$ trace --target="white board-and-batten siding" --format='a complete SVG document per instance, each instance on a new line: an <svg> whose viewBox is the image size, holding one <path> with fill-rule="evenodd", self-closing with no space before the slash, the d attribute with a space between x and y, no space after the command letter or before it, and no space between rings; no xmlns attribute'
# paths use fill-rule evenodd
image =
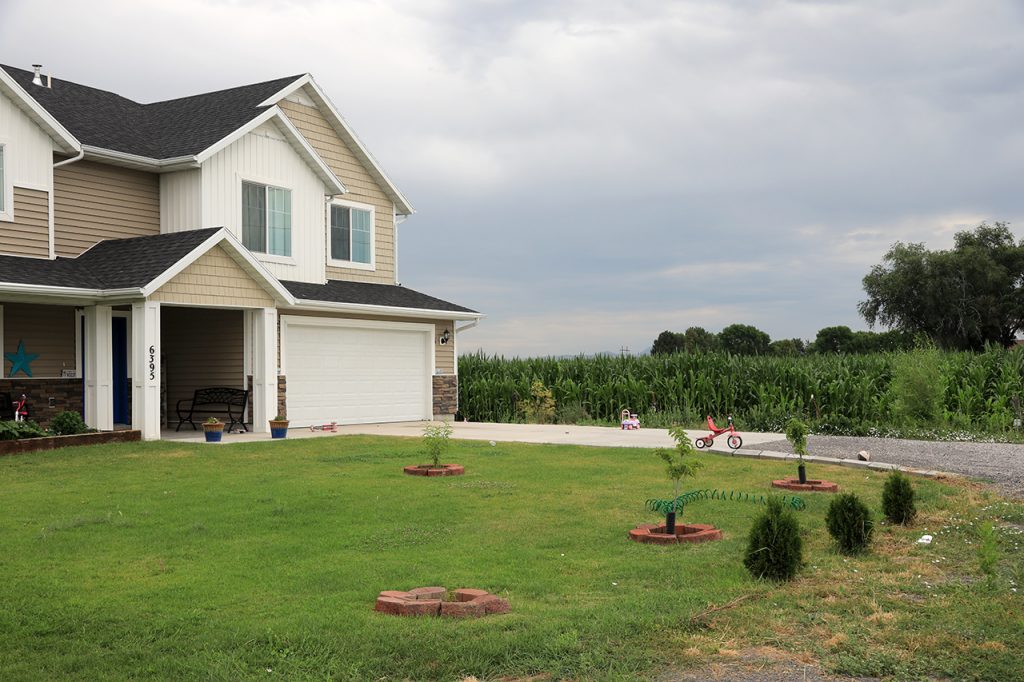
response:
<svg viewBox="0 0 1024 682"><path fill-rule="evenodd" d="M203 228L202 214L201 169L194 169L161 174L160 179L160 233L179 232Z"/></svg>
<svg viewBox="0 0 1024 682"><path fill-rule="evenodd" d="M50 138L42 129L5 95L0 95L0 144L4 145L5 181L19 187L49 192L52 187L53 144Z"/></svg>
<svg viewBox="0 0 1024 682"><path fill-rule="evenodd" d="M241 183L246 181L288 189L291 193L291 258L254 253L278 279L317 283L325 282L325 229L326 211L325 190L323 182L294 149L274 123L268 122L244 136L203 163L198 187L202 227L225 227L241 240L242 202ZM192 179L183 179L175 190L184 194L174 201L193 214L197 182ZM172 218L169 214L166 225L180 225L185 218Z"/></svg>

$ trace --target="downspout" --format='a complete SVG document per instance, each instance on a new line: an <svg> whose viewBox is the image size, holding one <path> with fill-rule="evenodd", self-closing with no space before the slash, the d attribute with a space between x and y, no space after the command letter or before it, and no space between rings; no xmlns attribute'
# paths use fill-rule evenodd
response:
<svg viewBox="0 0 1024 682"><path fill-rule="evenodd" d="M398 276L398 226L405 221L409 217L406 215L401 215L397 214L397 209L393 203L394 246L394 251L393 255L394 263L394 280L396 285L401 286Z"/></svg>
<svg viewBox="0 0 1024 682"><path fill-rule="evenodd" d="M77 155L68 159L59 162L52 165L50 180L51 182L48 194L49 226L49 257L52 261L56 257L55 248L55 234L54 203L55 185L53 169L79 161L84 157L84 148L81 148Z"/></svg>

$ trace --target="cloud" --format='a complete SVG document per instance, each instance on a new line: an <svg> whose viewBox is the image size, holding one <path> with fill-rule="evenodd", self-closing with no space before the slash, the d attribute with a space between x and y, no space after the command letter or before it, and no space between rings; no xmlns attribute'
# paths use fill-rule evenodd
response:
<svg viewBox="0 0 1024 682"><path fill-rule="evenodd" d="M407 285L486 312L489 318L465 337L507 353L566 353L646 347L662 329L753 322L776 337L812 337L818 328L836 324L864 327L856 313L861 278L895 241L924 241L930 248L947 248L956 229L985 220L1024 221L1024 132L1019 123L1024 97L1024 6L1014 0L846 2L653 1L417 0L327 2L270 0L204 2L7 0L0 9L0 60L22 65L40 61L58 75L149 101L310 70L419 211L399 229L399 278Z"/></svg>

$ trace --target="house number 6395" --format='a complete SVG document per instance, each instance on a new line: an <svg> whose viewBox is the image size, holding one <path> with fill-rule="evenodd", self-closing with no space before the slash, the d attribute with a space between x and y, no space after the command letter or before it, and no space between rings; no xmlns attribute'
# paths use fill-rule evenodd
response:
<svg viewBox="0 0 1024 682"><path fill-rule="evenodd" d="M155 369L156 371L155 356L155 346L151 345L148 350L149 354L148 362L149 376L149 380L155 380L156 376Z"/></svg>

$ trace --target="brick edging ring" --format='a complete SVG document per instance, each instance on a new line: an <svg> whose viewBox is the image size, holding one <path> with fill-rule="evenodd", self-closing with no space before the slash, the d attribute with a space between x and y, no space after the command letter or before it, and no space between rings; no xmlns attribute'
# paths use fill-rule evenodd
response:
<svg viewBox="0 0 1024 682"><path fill-rule="evenodd" d="M408 475L430 477L463 475L465 471L463 465L453 464L441 464L437 469L430 465L408 465L403 468L404 473Z"/></svg>
<svg viewBox="0 0 1024 682"><path fill-rule="evenodd" d="M421 587L406 591L389 590L380 592L374 607L375 611L392 615L409 616L476 617L510 612L510 605L508 600L498 597L483 590L468 588L455 589L452 600L448 600L448 590L443 587Z"/></svg>
<svg viewBox="0 0 1024 682"><path fill-rule="evenodd" d="M805 483L801 483L799 479L791 478L786 479L772 480L772 486L777 488L796 491L813 492L826 492L833 493L838 492L839 488L838 484L825 480L816 480L808 479Z"/></svg>
<svg viewBox="0 0 1024 682"><path fill-rule="evenodd" d="M661 545L695 543L721 540L723 536L721 530L707 524L676 524L676 534L670 535L665 532L666 528L664 524L641 524L629 531L629 539L641 543Z"/></svg>

